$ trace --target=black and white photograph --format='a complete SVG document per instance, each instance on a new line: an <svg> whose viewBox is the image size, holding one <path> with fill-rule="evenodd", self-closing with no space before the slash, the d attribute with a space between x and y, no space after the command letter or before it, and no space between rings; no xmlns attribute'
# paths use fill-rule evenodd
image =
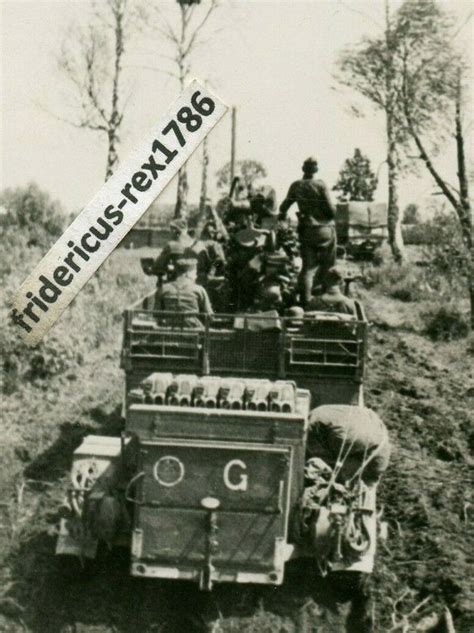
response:
<svg viewBox="0 0 474 633"><path fill-rule="evenodd" d="M472 633L474 629L474 230L474 3L470 0L0 0L0 308L0 633Z"/></svg>

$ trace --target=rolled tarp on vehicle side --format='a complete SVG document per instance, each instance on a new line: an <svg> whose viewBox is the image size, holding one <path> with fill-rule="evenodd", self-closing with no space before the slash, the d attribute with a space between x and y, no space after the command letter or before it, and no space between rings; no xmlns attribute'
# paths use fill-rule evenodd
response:
<svg viewBox="0 0 474 633"><path fill-rule="evenodd" d="M322 459L332 468L336 468L336 462L342 462L338 479L342 481L356 477L360 474L365 483L369 484L377 481L388 467L390 455L390 443L387 429L377 413L366 407L347 405L324 405L313 410L310 414L307 441L307 457L318 457Z"/></svg>

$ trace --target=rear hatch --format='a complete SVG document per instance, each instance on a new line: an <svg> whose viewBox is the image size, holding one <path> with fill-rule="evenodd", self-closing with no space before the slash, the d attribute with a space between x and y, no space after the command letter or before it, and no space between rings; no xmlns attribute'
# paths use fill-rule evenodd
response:
<svg viewBox="0 0 474 633"><path fill-rule="evenodd" d="M132 574L141 576L199 579L201 586L209 588L213 581L258 582L278 584L282 581L284 560L289 557L291 548L286 544L289 504L292 451L291 446L257 443L196 440L158 439L142 440L140 446L137 497L132 548Z"/></svg>

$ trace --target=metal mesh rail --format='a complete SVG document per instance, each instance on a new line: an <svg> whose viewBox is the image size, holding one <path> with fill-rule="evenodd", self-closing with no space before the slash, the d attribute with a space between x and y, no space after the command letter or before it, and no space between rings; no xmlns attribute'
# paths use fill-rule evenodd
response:
<svg viewBox="0 0 474 633"><path fill-rule="evenodd" d="M329 315L293 320L289 318L271 317L259 315L178 315L169 313L138 310L127 310L124 316L124 341L122 355L122 365L127 369L150 369L154 371L167 371L187 373L232 375L285 378L299 375L361 377L365 358L367 322L363 320L347 320ZM202 327L186 327L190 316L199 318Z"/></svg>

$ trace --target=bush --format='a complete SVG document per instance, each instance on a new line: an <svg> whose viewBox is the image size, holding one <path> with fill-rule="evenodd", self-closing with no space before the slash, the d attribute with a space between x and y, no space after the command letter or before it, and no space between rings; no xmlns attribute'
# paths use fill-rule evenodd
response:
<svg viewBox="0 0 474 633"><path fill-rule="evenodd" d="M459 309L454 306L444 304L423 312L422 317L426 325L425 332L433 341L449 341L459 339L467 336L469 332L469 326L464 316Z"/></svg>
<svg viewBox="0 0 474 633"><path fill-rule="evenodd" d="M49 246L53 240L61 235L65 227L66 217L59 202L51 199L50 195L42 190L33 182L24 187L3 190L0 194L0 205L6 208L6 233L13 235L21 235L27 242L27 246Z"/></svg>
<svg viewBox="0 0 474 633"><path fill-rule="evenodd" d="M438 213L431 222L426 224L427 241L423 249L423 255L429 262L427 269L427 278L430 284L437 290L443 290L439 280L446 280L448 284L448 290L451 294L454 287L465 288L470 269L469 264L469 255L463 241L458 219L452 214Z"/></svg>
<svg viewBox="0 0 474 633"><path fill-rule="evenodd" d="M120 346L121 313L130 303L150 291L150 281L142 274L138 255L119 249L111 255L81 291L63 315L37 347L31 349L19 339L16 325L12 325L6 317L10 310L9 302L29 273L41 259L53 239L50 235L48 244L41 248L28 246L28 238L20 231L8 231L1 236L0 245L3 254L0 260L0 285L3 291L0 306L4 322L0 332L0 347L3 359L3 376L5 393L10 393L18 389L23 382L43 383L56 375L67 375L81 365L96 348L104 343L113 344L118 353Z"/></svg>
<svg viewBox="0 0 474 633"><path fill-rule="evenodd" d="M421 223L417 224L402 224L402 233L403 241L405 245L425 245L431 238L428 223Z"/></svg>
<svg viewBox="0 0 474 633"><path fill-rule="evenodd" d="M415 266L408 263L400 265L392 261L382 265L369 267L364 272L364 285L368 288L376 288L382 293L404 302L412 302L422 300L426 293L426 286L423 279L423 272Z"/></svg>
<svg viewBox="0 0 474 633"><path fill-rule="evenodd" d="M403 214L402 225L415 225L420 223L420 217L418 205L414 203L410 203L405 207Z"/></svg>

